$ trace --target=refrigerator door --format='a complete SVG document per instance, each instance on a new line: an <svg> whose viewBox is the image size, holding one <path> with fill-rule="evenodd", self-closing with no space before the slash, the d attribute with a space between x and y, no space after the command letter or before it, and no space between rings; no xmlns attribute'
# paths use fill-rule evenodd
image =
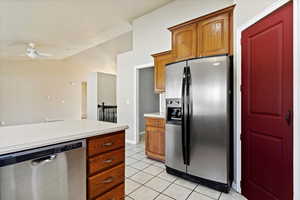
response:
<svg viewBox="0 0 300 200"><path fill-rule="evenodd" d="M216 57L204 58L190 61L188 62L191 72L191 82L190 86L191 94L190 138L190 164L187 168L187 173L201 178L227 184L229 177L229 130L230 126L229 121L230 117L229 112L229 69L229 58L226 56L218 56Z"/></svg>
<svg viewBox="0 0 300 200"><path fill-rule="evenodd" d="M186 173L186 165L184 164L183 151L182 129L181 122L177 123L168 123L168 120L166 123L166 139L165 137L166 145L166 154L165 163L167 167L181 171ZM166 100L171 99L182 99L182 90L184 74L184 68L187 62L186 61L168 65L166 68ZM168 113L168 107L167 110Z"/></svg>
<svg viewBox="0 0 300 200"><path fill-rule="evenodd" d="M172 64L166 66L166 80L165 97L166 99L170 99L181 98L182 94L182 84L184 68L187 65L187 61L184 61L180 62Z"/></svg>

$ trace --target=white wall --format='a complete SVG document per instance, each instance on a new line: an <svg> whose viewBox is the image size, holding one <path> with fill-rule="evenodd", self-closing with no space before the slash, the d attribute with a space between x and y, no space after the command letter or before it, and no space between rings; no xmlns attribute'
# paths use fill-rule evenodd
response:
<svg viewBox="0 0 300 200"><path fill-rule="evenodd" d="M46 119L80 119L81 115L81 83L82 79L80 71L75 71L63 61L41 61L37 60L33 61L16 61L0 60L0 121L4 121L8 125L46 121Z"/></svg>
<svg viewBox="0 0 300 200"><path fill-rule="evenodd" d="M117 64L116 56L121 53L126 52L132 49L132 31L122 35L114 39L95 47L82 52L74 56L68 58L67 61L75 68L84 68L88 72L101 72L111 74L116 74L116 68Z"/></svg>
<svg viewBox="0 0 300 200"><path fill-rule="evenodd" d="M11 60L0 60L0 121L4 121L8 125L39 122L49 119L81 119L81 81L87 81L90 72L116 73L116 56L121 52L127 51L132 48L131 31L115 39L64 60ZM97 87L94 93L97 94Z"/></svg>
<svg viewBox="0 0 300 200"><path fill-rule="evenodd" d="M134 70L133 68L134 64L134 60L133 53L132 51L121 54L120 53L117 57L117 106L118 104L117 114L118 122L121 123L127 124L130 128L126 130L126 141L131 143L135 143L135 137L133 133L134 121L134 109L133 105L134 99L133 95L134 87L133 82L134 84Z"/></svg>
<svg viewBox="0 0 300 200"><path fill-rule="evenodd" d="M235 10L236 15L235 18L235 22L237 27L241 26L242 25L249 20L251 20L254 16L258 15L258 14L278 0L253 0L249 1L241 0L235 0L236 5Z"/></svg>

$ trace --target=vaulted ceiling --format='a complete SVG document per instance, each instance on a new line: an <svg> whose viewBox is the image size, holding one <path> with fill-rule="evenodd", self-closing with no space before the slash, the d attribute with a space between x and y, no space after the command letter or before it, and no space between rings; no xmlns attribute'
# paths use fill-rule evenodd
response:
<svg viewBox="0 0 300 200"><path fill-rule="evenodd" d="M0 0L0 57L14 59L24 59L21 55L25 53L27 43L32 42L36 43L37 48L42 52L48 53L53 55L52 59L62 59L76 54L92 47L99 45L131 30L131 24L132 20L164 5L173 0Z"/></svg>

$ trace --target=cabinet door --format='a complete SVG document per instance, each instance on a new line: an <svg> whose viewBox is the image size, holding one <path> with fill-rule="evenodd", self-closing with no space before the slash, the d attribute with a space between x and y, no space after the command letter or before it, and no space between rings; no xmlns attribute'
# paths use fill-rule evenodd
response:
<svg viewBox="0 0 300 200"><path fill-rule="evenodd" d="M146 127L146 135L147 133L146 140L146 152L148 156L154 159L162 160L162 161L164 160L165 152L165 136L164 129L160 128L152 127L147 126L149 127Z"/></svg>
<svg viewBox="0 0 300 200"><path fill-rule="evenodd" d="M152 55L154 58L154 62L155 66L154 71L154 89L156 93L161 93L165 91L165 65L171 62L172 62L172 58L171 51L167 51L158 54Z"/></svg>
<svg viewBox="0 0 300 200"><path fill-rule="evenodd" d="M190 24L172 31L172 43L173 57L175 61L178 61L196 57L197 51L197 24Z"/></svg>
<svg viewBox="0 0 300 200"><path fill-rule="evenodd" d="M197 30L198 28L198 51L197 56L201 57L202 56L207 56L230 53L230 33L229 33L231 25L229 22L229 13L225 13L205 20L198 23Z"/></svg>

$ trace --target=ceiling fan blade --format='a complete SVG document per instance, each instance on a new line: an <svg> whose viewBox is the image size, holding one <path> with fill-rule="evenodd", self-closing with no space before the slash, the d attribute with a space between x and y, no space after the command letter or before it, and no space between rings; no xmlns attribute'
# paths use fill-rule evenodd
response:
<svg viewBox="0 0 300 200"><path fill-rule="evenodd" d="M44 57L49 57L53 56L53 55L45 53L39 53L38 51L38 55Z"/></svg>

